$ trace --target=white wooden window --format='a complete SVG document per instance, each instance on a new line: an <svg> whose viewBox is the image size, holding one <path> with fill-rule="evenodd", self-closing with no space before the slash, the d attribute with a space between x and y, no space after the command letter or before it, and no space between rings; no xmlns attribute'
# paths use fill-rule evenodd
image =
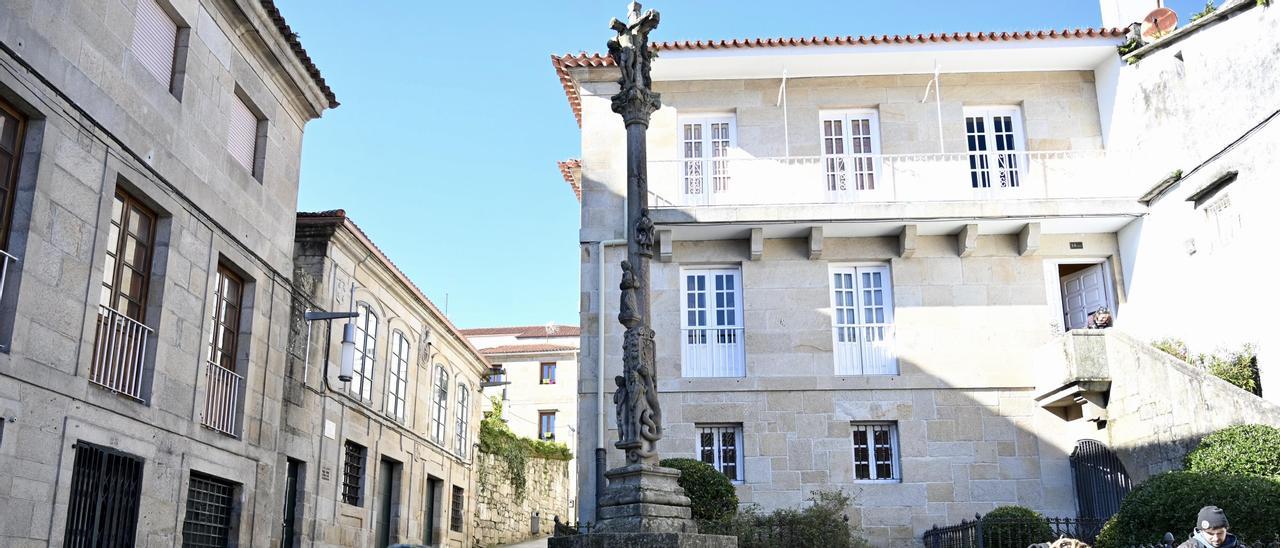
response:
<svg viewBox="0 0 1280 548"><path fill-rule="evenodd" d="M260 176L256 160L258 156L259 145L258 141L260 120L243 98L237 93L231 101L226 147L235 160L256 177Z"/></svg>
<svg viewBox="0 0 1280 548"><path fill-rule="evenodd" d="M463 383L459 383L458 388L458 395L456 417L456 426L455 439L456 445L455 452L465 458L468 454L468 442L469 435L468 431L469 423L469 389L467 385Z"/></svg>
<svg viewBox="0 0 1280 548"><path fill-rule="evenodd" d="M737 482L743 481L742 428L741 424L723 424L707 425L699 424L697 441L698 459L719 471L732 481Z"/></svg>
<svg viewBox="0 0 1280 548"><path fill-rule="evenodd" d="M131 50L135 58L161 83L167 88L171 87L174 70L174 64L178 33L178 25L166 11L158 4L157 0L138 0L135 12L135 25Z"/></svg>
<svg viewBox="0 0 1280 548"><path fill-rule="evenodd" d="M388 367L388 382L386 402L386 413L398 421L404 422L406 416L406 400L410 350L408 340L401 331L395 331L392 335L390 360Z"/></svg>
<svg viewBox="0 0 1280 548"><path fill-rule="evenodd" d="M686 205L701 205L715 202L714 195L728 192L731 187L728 158L730 149L735 146L735 135L736 131L734 117L730 115L682 117L679 123L679 141L682 170L682 195Z"/></svg>
<svg viewBox="0 0 1280 548"><path fill-rule="evenodd" d="M358 316L355 320L355 332L356 352L352 379L349 384L349 388L352 393L364 400L371 400L371 393L374 369L376 362L376 340L378 328L378 318L371 310L367 304L360 303L357 307Z"/></svg>
<svg viewBox="0 0 1280 548"><path fill-rule="evenodd" d="M892 286L888 265L869 266L832 266L833 350L836 375L898 375L898 364L893 348L894 334Z"/></svg>
<svg viewBox="0 0 1280 548"><path fill-rule="evenodd" d="M1012 188L1022 186L1027 160L1025 156L1026 149L1019 107L965 107L964 112L970 178L972 188Z"/></svg>
<svg viewBox="0 0 1280 548"><path fill-rule="evenodd" d="M443 446L446 441L446 427L449 380L449 374L441 364L436 364L436 384L435 405L433 421L434 433L434 440Z"/></svg>
<svg viewBox="0 0 1280 548"><path fill-rule="evenodd" d="M739 268L711 268L683 271L682 328L682 371L684 377L740 377L745 375L741 277Z"/></svg>
<svg viewBox="0 0 1280 548"><path fill-rule="evenodd" d="M828 194L834 201L847 201L874 196L876 191L885 188L879 176L879 162L880 146L877 111L869 109L821 112L821 125L822 157Z"/></svg>
<svg viewBox="0 0 1280 548"><path fill-rule="evenodd" d="M892 422L856 422L852 424L854 480L871 481L899 481L901 478L897 424Z"/></svg>

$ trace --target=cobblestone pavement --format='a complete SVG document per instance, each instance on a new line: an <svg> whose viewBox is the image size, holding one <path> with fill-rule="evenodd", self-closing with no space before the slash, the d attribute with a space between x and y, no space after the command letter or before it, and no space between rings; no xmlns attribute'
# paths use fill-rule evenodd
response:
<svg viewBox="0 0 1280 548"><path fill-rule="evenodd" d="M547 545L547 537L542 537L528 540L519 543L502 545L501 548L545 548Z"/></svg>

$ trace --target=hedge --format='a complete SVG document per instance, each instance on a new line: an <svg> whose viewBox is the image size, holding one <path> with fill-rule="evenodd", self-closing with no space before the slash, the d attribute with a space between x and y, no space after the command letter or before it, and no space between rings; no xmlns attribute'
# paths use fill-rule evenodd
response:
<svg viewBox="0 0 1280 548"><path fill-rule="evenodd" d="M857 529L850 526L845 514L851 498L841 490L827 491L819 490L813 492L808 506L803 508L782 508L766 514L761 511L758 505L752 504L735 514L713 521L699 521L699 531L706 534L737 536L739 548L860 548L868 545Z"/></svg>
<svg viewBox="0 0 1280 548"><path fill-rule="evenodd" d="M1280 429L1265 425L1253 424L1228 427L1203 438L1195 449L1186 455L1184 463L1186 470L1196 472L1213 472L1229 474L1241 474L1265 476L1280 478Z"/></svg>
<svg viewBox="0 0 1280 548"><path fill-rule="evenodd" d="M1157 475L1136 487L1122 502L1119 512L1107 522L1098 538L1097 545L1102 548L1158 543L1167 531L1179 538L1186 538L1194 527L1197 513L1203 506L1214 505L1223 508L1231 524L1232 533L1245 542L1274 538L1280 531L1280 480L1259 476L1181 471L1174 471Z"/></svg>
<svg viewBox="0 0 1280 548"><path fill-rule="evenodd" d="M1020 506L1002 506L994 509L982 517L983 545L988 548L1024 548L1032 544L1055 539L1054 532L1043 515L1028 508Z"/></svg>
<svg viewBox="0 0 1280 548"><path fill-rule="evenodd" d="M737 512L738 500L734 488L727 477L708 464L693 459L683 458L672 458L659 461L660 466L672 468L682 471L678 483L685 491L686 495L691 499L692 517L698 520L718 520Z"/></svg>

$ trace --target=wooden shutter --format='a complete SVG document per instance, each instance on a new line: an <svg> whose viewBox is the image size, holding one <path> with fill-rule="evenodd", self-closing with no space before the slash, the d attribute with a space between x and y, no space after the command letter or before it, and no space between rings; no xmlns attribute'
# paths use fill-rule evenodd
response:
<svg viewBox="0 0 1280 548"><path fill-rule="evenodd" d="M227 149L240 164L252 173L254 172L258 129L258 118L244 101L238 95L233 97L231 108L227 139Z"/></svg>
<svg viewBox="0 0 1280 548"><path fill-rule="evenodd" d="M139 61L156 79L167 87L171 86L178 27L174 21L155 0L138 0L135 15L135 28L132 46L132 52Z"/></svg>

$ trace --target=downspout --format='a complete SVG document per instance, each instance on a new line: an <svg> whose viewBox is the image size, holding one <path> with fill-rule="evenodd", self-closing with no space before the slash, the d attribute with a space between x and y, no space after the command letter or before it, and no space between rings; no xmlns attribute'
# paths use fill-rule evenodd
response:
<svg viewBox="0 0 1280 548"><path fill-rule="evenodd" d="M606 246L626 245L627 239L611 239L598 242L597 265L598 278L597 291L597 405L597 434L595 454L595 521L599 521L600 500L605 488L605 480L606 452L604 443L605 435L605 367L604 363L605 349L605 305L604 292L607 279L604 260Z"/></svg>

